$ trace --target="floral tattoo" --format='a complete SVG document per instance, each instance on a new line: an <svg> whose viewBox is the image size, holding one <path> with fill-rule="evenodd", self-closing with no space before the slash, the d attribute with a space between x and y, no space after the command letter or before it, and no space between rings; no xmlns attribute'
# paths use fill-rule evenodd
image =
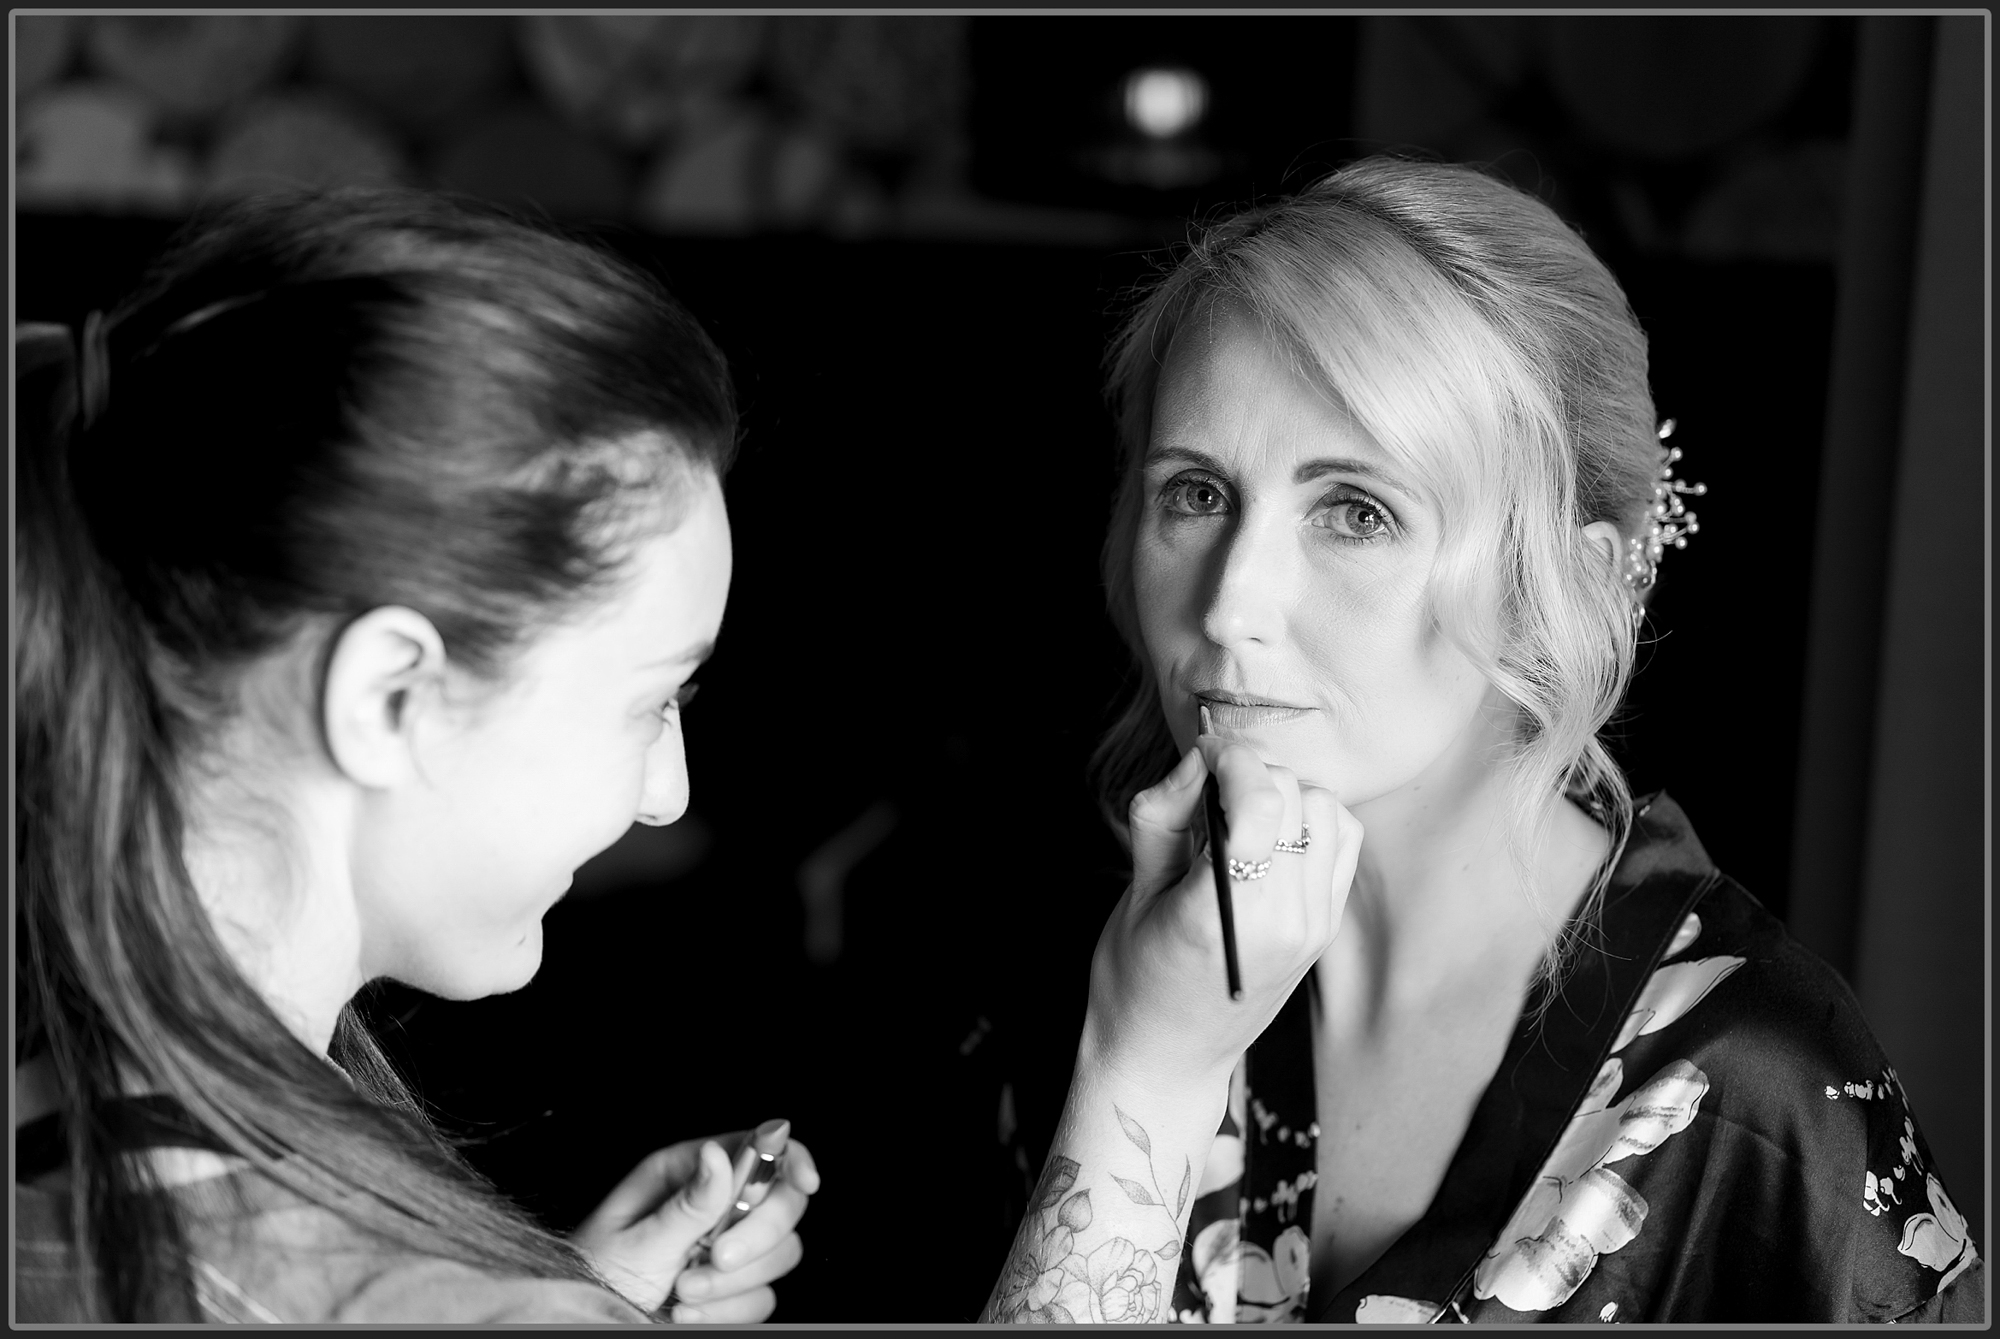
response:
<svg viewBox="0 0 2000 1339"><path fill-rule="evenodd" d="M1126 1137L1146 1156L1146 1182L1110 1174L1110 1178L1134 1205L1156 1207L1168 1217L1168 1238L1150 1251L1121 1236L1107 1239L1085 1254L1076 1242L1094 1219L1089 1188L1074 1189L1081 1170L1077 1161L1057 1154L1047 1164L986 1319L1003 1323L1145 1323L1163 1319L1173 1279L1161 1277L1160 1263L1174 1261L1180 1253L1180 1215L1186 1207L1192 1181L1191 1160L1187 1161L1171 1208L1153 1173L1151 1139L1139 1123L1114 1105L1113 1111Z"/></svg>

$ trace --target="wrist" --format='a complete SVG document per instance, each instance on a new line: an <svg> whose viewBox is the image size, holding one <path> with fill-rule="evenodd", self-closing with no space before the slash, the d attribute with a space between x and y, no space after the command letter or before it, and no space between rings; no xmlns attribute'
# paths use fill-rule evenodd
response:
<svg viewBox="0 0 2000 1339"><path fill-rule="evenodd" d="M1155 1111L1183 1111L1211 1134L1226 1107L1231 1077L1241 1055L1203 1058L1169 1048L1141 1046L1115 1028L1102 1026L1093 1011L1087 1018L1079 1044L1071 1091L1094 1089L1107 1092L1123 1104L1144 1106Z"/></svg>

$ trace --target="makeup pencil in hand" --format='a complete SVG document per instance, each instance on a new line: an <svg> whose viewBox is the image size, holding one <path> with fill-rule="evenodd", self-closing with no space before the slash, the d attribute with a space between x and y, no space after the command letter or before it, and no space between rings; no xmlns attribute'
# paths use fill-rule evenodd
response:
<svg viewBox="0 0 2000 1339"><path fill-rule="evenodd" d="M1210 858L1215 884L1222 931L1228 989L1231 1000L1241 999L1242 991L1237 952L1230 878L1225 847L1227 830L1216 777L1211 773L1204 782L1203 792ZM1210 709L1204 702L1199 708L1201 734L1211 734Z"/></svg>

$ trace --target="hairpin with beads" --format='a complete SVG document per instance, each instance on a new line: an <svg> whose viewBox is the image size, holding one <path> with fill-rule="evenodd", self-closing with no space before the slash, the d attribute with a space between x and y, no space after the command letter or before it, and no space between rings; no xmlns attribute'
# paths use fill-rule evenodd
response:
<svg viewBox="0 0 2000 1339"><path fill-rule="evenodd" d="M1706 484L1688 484L1675 477L1675 465L1682 457L1680 448L1668 448L1655 485L1643 532L1628 541L1624 581L1637 594L1649 590L1657 579L1658 565L1667 547L1685 549L1688 537L1699 531L1696 513L1686 508L1682 497L1706 495ZM1659 425L1656 436L1663 441L1672 435L1677 424L1671 417Z"/></svg>

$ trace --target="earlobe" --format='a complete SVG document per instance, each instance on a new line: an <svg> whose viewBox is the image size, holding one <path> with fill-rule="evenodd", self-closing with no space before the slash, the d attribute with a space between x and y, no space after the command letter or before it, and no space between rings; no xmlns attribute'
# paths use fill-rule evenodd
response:
<svg viewBox="0 0 2000 1339"><path fill-rule="evenodd" d="M366 788L386 788L405 782L417 773L413 736L416 714L428 691L441 681L446 661L442 639L428 618L408 608L390 606L372 610L349 623L336 637L328 658L322 693L322 721L327 747L335 765L351 780Z"/></svg>

